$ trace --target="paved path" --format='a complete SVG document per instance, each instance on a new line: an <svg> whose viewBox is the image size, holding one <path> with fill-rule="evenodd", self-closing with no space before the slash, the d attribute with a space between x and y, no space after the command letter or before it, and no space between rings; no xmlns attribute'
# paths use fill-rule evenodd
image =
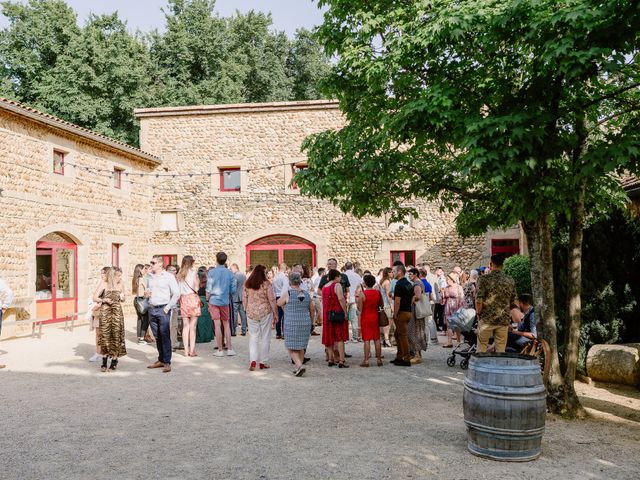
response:
<svg viewBox="0 0 640 480"><path fill-rule="evenodd" d="M349 370L325 367L319 337L313 337L309 352L312 359L305 378L293 378L282 342L272 341L272 370L251 373L247 369L248 336L234 338L237 357L213 358L211 344L198 345L200 357L190 360L179 354L174 357L174 371L168 375L144 367L155 358L153 347L128 343L129 352L116 373L100 373L97 365L85 361L92 353L92 334L83 326L70 333L50 326L41 340L25 339L0 342L0 361L10 366L0 373L0 415L1 425L0 479L127 479L131 478L296 479L514 478L521 479L562 478L638 479L640 446L640 424L597 420L569 422L549 416L541 459L524 464L506 464L480 459L467 453L462 411L463 371L445 366L446 350L431 347L423 364L409 368L391 366L359 368L361 345L350 345L348 351L355 354ZM386 361L392 358L392 351L385 348Z"/></svg>

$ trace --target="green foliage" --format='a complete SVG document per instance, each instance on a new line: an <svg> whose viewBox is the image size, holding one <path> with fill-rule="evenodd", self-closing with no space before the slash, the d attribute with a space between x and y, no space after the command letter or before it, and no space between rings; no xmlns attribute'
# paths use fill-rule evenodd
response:
<svg viewBox="0 0 640 480"><path fill-rule="evenodd" d="M439 200L443 209L458 212L457 227L462 234L474 234L524 221L535 221L543 214L567 212L581 182L586 180L589 204L610 196L611 174L626 167L637 169L640 147L640 71L638 63L640 12L636 1L553 0L423 0L410 2L321 0L327 11L318 35L328 54L338 59L325 83L326 95L338 98L349 124L338 131L327 131L308 137L302 146L309 156L309 167L295 178L304 194L325 198L356 216L379 215L390 210L397 219L405 216L413 199Z"/></svg>
<svg viewBox="0 0 640 480"><path fill-rule="evenodd" d="M135 145L138 141L138 131L131 112L136 107L319 99L318 83L328 70L328 59L310 32L300 29L291 41L284 33L272 31L271 15L252 11L224 19L215 13L213 0L168 0L165 10L166 31L131 34L117 15L92 16L84 26L78 27L76 13L62 0L30 0L25 4L15 1L1 1L2 14L9 19L9 26L0 32L0 95L29 104L80 125Z"/></svg>
<svg viewBox="0 0 640 480"><path fill-rule="evenodd" d="M580 352L578 368L583 372L586 352L593 344L640 341L640 306L637 299L640 298L640 252L637 247L640 242L640 219L632 217L622 210L615 210L608 218L592 223L585 231L583 251L582 294L583 302ZM566 292L567 244L562 225L556 231L556 247L554 251L554 265L557 305L560 331L564 331L566 308L564 301Z"/></svg>
<svg viewBox="0 0 640 480"><path fill-rule="evenodd" d="M516 289L518 294L522 294L526 293L531 294L532 291L531 286L531 279L529 257L522 255L513 255L505 260L503 271L505 273L513 278L516 284Z"/></svg>

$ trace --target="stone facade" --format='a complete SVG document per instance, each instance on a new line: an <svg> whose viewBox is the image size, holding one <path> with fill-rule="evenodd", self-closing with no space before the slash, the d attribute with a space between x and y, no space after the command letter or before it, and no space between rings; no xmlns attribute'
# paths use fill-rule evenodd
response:
<svg viewBox="0 0 640 480"><path fill-rule="evenodd" d="M158 159L141 151L28 108L5 100L0 100L0 215L3 223L0 232L0 274L15 293L14 309L9 309L2 335L3 339L23 332L11 321L35 319L51 306L36 301L37 265L36 252L38 241L76 244L77 258L60 264L55 282L70 282L72 293L77 299L77 311L84 312L98 280L100 267L112 264L112 244L120 244L120 263L128 280L135 264L148 258L150 232L149 207L152 202L151 178L136 179L136 184L123 180L121 189L115 188L111 173L116 167L122 169L124 174L148 173L161 163ZM65 153L64 174L54 173L53 164L54 151ZM59 312L76 306L61 301ZM60 251L59 257L69 256L69 251ZM77 291L72 278L76 269ZM30 326L24 325L21 329L30 332Z"/></svg>
<svg viewBox="0 0 640 480"><path fill-rule="evenodd" d="M425 261L451 269L456 263L466 267L477 265L484 260L485 238L460 239L455 231L453 215L441 213L435 204L417 201L419 216L402 224L389 224L385 218L353 218L325 201L301 196L291 185L294 164L299 169L307 160L299 148L306 135L344 125L336 102L323 101L149 109L135 111L140 122L142 151L14 102L0 99L0 219L0 274L14 291L16 299L5 320L2 339L31 331L29 322L16 324L12 320L48 320L53 304L57 305L58 320L70 312L84 314L103 265L112 265L114 244L118 246L118 258L127 285L136 263L147 261L153 253L167 255L167 261L179 262L184 254L194 255L198 264L213 265L216 251L227 251L230 262L246 265L261 258L261 263L278 263L268 243L277 238L304 244L301 255L310 255L305 263L325 264L327 259L335 256L339 262L357 261L361 267L376 270L391 263L392 252L406 257L408 263ZM226 168L240 168L240 191L225 191L220 182L220 171ZM47 297L46 283L73 290L73 301ZM280 254L291 264L301 250L281 250ZM64 173L55 173L55 155L64 155ZM42 267L47 258L59 264L57 274ZM114 170L119 170L123 181L116 186ZM129 300L127 313L133 313Z"/></svg>
<svg viewBox="0 0 640 480"><path fill-rule="evenodd" d="M453 215L441 213L437 204L417 201L419 216L404 225L390 224L383 218L355 218L342 212L327 202L302 196L289 186L292 174L292 164L302 165L307 160L299 147L307 135L327 129L340 128L344 121L336 103L332 101L301 102L144 109L135 111L141 125L141 148L163 159L164 167L170 172L204 174L172 179L168 177L155 189L154 204L157 212L175 210L183 227L177 231L156 233L152 239L156 253L176 255L194 254L198 264L213 264L216 251L225 250L231 262L248 265L246 245L266 236L281 234L296 235L316 245L316 265L324 265L328 258L336 257L339 262L356 261L364 268L374 270L390 264L392 251L413 251L418 262L425 261L451 269L456 263L465 266L478 265L483 257L484 238L461 240L455 231ZM225 192L220 189L220 168L241 168L241 192Z"/></svg>

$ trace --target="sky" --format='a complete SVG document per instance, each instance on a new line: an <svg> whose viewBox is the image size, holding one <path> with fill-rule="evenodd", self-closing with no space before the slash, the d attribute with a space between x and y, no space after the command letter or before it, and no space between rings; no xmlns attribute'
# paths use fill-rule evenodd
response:
<svg viewBox="0 0 640 480"><path fill-rule="evenodd" d="M318 9L316 0L216 0L216 10L222 16L230 16L237 10L244 12L252 9L272 13L273 23L273 28L277 30L284 30L291 38L297 29L303 27L310 28L322 22L322 12ZM167 4L166 0L65 0L77 12L80 24L84 23L90 13L112 13L117 10L121 18L125 19L131 32L137 29L144 31L149 31L155 28L162 29L164 24L164 16L160 9ZM7 23L5 18L0 15L0 27L4 27Z"/></svg>

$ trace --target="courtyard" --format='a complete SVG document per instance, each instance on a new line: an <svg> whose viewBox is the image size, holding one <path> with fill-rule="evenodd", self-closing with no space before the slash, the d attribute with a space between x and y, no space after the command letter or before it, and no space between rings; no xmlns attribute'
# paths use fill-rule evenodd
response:
<svg viewBox="0 0 640 480"><path fill-rule="evenodd" d="M548 415L542 455L537 461L519 464L500 463L478 458L466 452L466 436L462 413L463 370L446 367L446 349L430 346L423 363L406 369L389 365L394 349L385 349L385 366L365 369L357 367L362 358L362 345L349 344L347 351L354 355L349 369L326 368L319 337L312 337L306 376L294 379L283 343L272 339L271 370L248 372L248 337L234 337L235 357L213 358L213 344L198 344L199 358L186 358L179 352L174 355L173 372L166 374L145 368L156 356L155 347L134 344L133 318L127 319L127 352L116 373L100 373L98 365L86 362L93 352L93 334L83 325L68 333L59 326L47 326L41 339L24 338L0 343L0 359L9 366L1 372L0 409L4 435L0 478L94 479L133 478L299 479L328 478L390 479L409 478L490 478L635 479L638 475L637 458L640 453L640 396L637 390L611 386L576 384L590 418L583 421L568 421Z"/></svg>

